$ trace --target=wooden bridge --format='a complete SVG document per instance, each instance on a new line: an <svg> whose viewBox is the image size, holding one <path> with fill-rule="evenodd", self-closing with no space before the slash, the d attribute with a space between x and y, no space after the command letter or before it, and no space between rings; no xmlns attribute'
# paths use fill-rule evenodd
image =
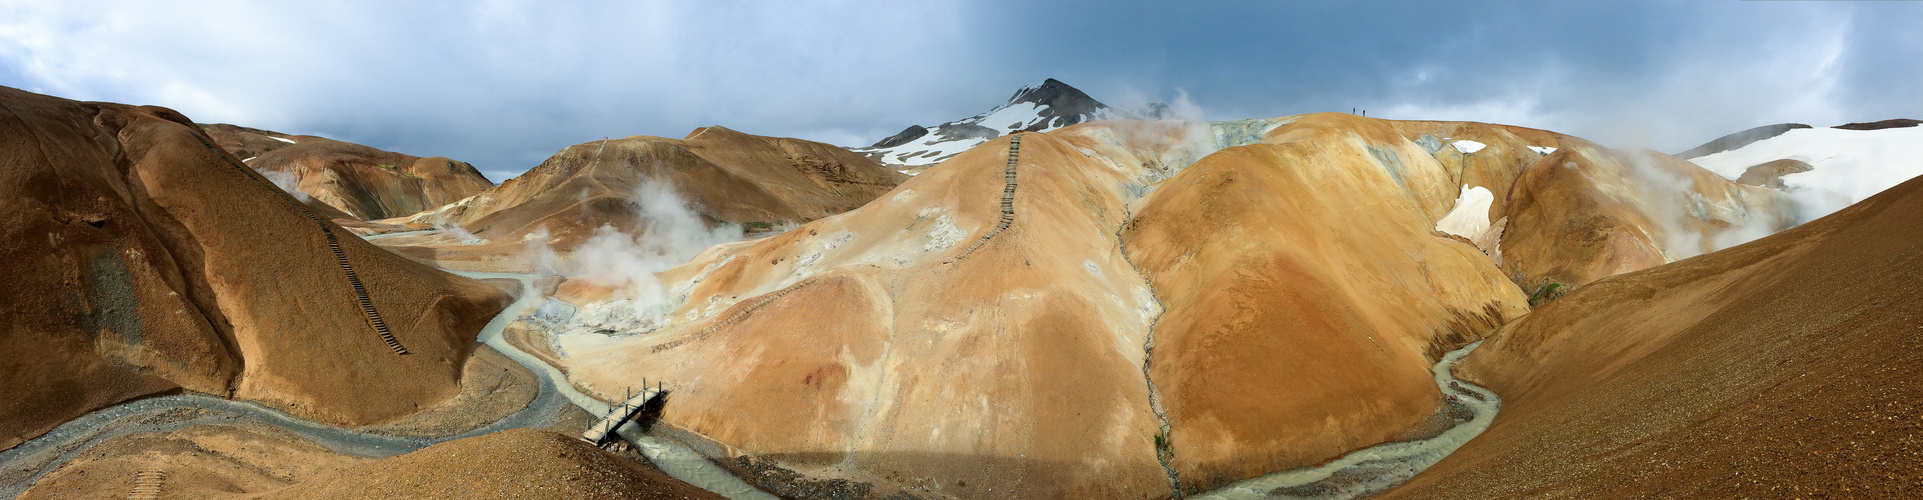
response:
<svg viewBox="0 0 1923 500"><path fill-rule="evenodd" d="M616 430L639 413L652 402L666 393L665 389L658 383L653 387L646 387L638 393L629 390L627 399L619 404L611 406L608 412L603 418L587 428L583 435L583 439L599 447L605 447L616 442L619 437Z"/></svg>

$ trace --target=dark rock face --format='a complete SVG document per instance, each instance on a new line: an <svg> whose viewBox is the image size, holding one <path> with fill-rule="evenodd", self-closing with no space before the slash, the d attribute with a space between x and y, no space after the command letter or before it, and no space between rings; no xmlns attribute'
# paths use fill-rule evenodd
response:
<svg viewBox="0 0 1923 500"><path fill-rule="evenodd" d="M888 148L904 145L933 133L943 140L965 139L970 138L986 140L1001 136L1007 130L1039 131L1062 127L1091 120L1109 107L1081 91L1058 80L1050 78L1038 85L1025 86L1014 93L1006 103L987 113L966 119L947 122L931 128L913 125L893 136L881 140L869 148ZM1042 119L1026 124L984 124L980 121L997 110L1023 103L1031 103L1040 108L1037 112ZM1168 113L1166 104L1150 104L1150 113L1159 115Z"/></svg>
<svg viewBox="0 0 1923 500"><path fill-rule="evenodd" d="M927 128L917 125L911 125L900 133L881 140L869 147L875 148L883 148L899 146L920 138L924 136L929 132Z"/></svg>
<svg viewBox="0 0 1923 500"><path fill-rule="evenodd" d="M1755 142L1771 138L1782 134L1790 130L1802 128L1813 128L1809 125L1796 123L1785 123L1757 127L1724 136L1676 155L1681 158L1687 159L1699 157L1740 148Z"/></svg>
<svg viewBox="0 0 1923 500"><path fill-rule="evenodd" d="M1853 123L1832 127L1837 129L1854 130L1877 130L1881 129L1914 127L1923 124L1923 121L1912 119L1890 119L1875 122Z"/></svg>
<svg viewBox="0 0 1923 500"><path fill-rule="evenodd" d="M939 127L937 134L944 141L974 138L986 140L998 137L1003 134L994 129L971 123L952 123L945 126Z"/></svg>
<svg viewBox="0 0 1923 500"><path fill-rule="evenodd" d="M1033 103L1043 108L1040 112L1041 116L1049 118L1028 127L1029 131L1063 127L1083 122L1092 115L1109 107L1079 90L1055 79L1048 78L1039 86L1023 88L1011 97L1008 104Z"/></svg>
<svg viewBox="0 0 1923 500"><path fill-rule="evenodd" d="M883 163L911 165L930 165L950 158L962 150L1005 134L1020 132L1041 132L1101 119L1122 118L1155 120L1174 119L1176 114L1165 103L1151 103L1126 109L1111 107L1058 80L1050 78L1038 84L1026 86L1018 90L1004 103L978 115L929 127L914 126L865 148L855 148L856 152ZM926 141L930 147L920 148L913 146L918 141Z"/></svg>

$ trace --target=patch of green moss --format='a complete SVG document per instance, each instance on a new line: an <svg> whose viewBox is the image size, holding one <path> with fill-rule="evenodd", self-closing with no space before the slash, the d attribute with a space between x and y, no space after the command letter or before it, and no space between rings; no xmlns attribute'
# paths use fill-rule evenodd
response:
<svg viewBox="0 0 1923 500"><path fill-rule="evenodd" d="M1564 284L1556 282L1550 282L1542 286L1532 293L1528 301L1532 307L1536 307L1548 302L1556 299L1567 293L1568 289Z"/></svg>

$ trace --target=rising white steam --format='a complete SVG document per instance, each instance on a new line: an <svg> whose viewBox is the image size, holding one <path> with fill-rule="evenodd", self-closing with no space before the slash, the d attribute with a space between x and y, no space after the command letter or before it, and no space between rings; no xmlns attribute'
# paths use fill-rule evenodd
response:
<svg viewBox="0 0 1923 500"><path fill-rule="evenodd" d="M580 319L589 329L607 332L635 333L651 331L662 325L665 316L684 299L659 280L657 274L687 262L703 250L715 245L743 239L742 227L727 223L711 228L669 184L647 179L636 190L632 198L638 203L638 214L645 228L618 228L604 224L570 255L582 279L595 284L616 287L618 299L584 308Z"/></svg>
<svg viewBox="0 0 1923 500"><path fill-rule="evenodd" d="M484 244L487 240L479 237L461 227L460 225L451 221L435 222L434 227L446 235L456 240L461 245L473 245Z"/></svg>
<svg viewBox="0 0 1923 500"><path fill-rule="evenodd" d="M1740 190L1707 189L1712 197L1701 194L1691 179L1659 163L1655 151L1641 150L1622 152L1630 167L1630 178L1643 184L1634 197L1646 208L1663 235L1656 243L1669 261L1675 261L1747 242L1786 228L1790 225L1791 211L1766 199L1752 198Z"/></svg>
<svg viewBox="0 0 1923 500"><path fill-rule="evenodd" d="M566 266L565 262L550 246L552 236L548 229L543 225L524 236L525 254L534 274L544 276L561 276Z"/></svg>
<svg viewBox="0 0 1923 500"><path fill-rule="evenodd" d="M310 201L310 196L299 188L299 178L288 172L273 170L258 172L264 177L275 184L279 188L293 196L298 200L304 203Z"/></svg>
<svg viewBox="0 0 1923 500"><path fill-rule="evenodd" d="M1111 122L1106 131L1090 130L1085 132L1098 141L1104 142L1116 148L1100 155L1092 151L1087 154L1097 157L1108 155L1134 158L1139 164L1117 166L1132 177L1128 191L1131 198L1143 196L1158 182L1174 175L1200 159L1223 149L1261 142L1268 132L1294 118L1259 119L1219 122L1205 121L1206 112L1190 99L1186 91L1177 88L1176 94L1156 119L1131 120ZM1152 107L1145 94L1130 90L1124 93L1122 109L1146 109Z"/></svg>

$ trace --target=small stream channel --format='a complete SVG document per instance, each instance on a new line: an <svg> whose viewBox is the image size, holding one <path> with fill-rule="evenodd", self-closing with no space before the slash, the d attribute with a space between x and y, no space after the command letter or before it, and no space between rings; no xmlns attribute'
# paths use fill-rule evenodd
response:
<svg viewBox="0 0 1923 500"><path fill-rule="evenodd" d="M1475 342L1447 354L1432 368L1433 377L1445 396L1449 414L1468 416L1434 437L1411 441L1387 443L1351 452L1329 463L1277 472L1241 481L1219 489L1195 495L1189 498L1231 500L1254 499L1308 499L1327 500L1361 498L1389 490L1436 463L1488 428L1500 406L1500 400L1492 391L1457 379L1453 374L1453 366L1482 342Z"/></svg>

